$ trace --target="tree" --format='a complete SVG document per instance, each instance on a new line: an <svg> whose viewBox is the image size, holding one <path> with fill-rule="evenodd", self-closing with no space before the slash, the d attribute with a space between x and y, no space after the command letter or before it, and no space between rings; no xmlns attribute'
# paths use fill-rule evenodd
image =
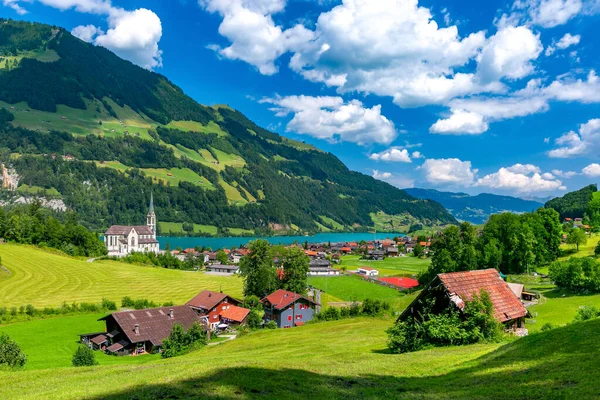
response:
<svg viewBox="0 0 600 400"><path fill-rule="evenodd" d="M281 265L283 269L283 275L281 281L281 288L290 291L301 294L305 294L307 286L307 278L309 270L309 259L301 249L294 247L289 248L285 248L280 256L281 256Z"/></svg>
<svg viewBox="0 0 600 400"><path fill-rule="evenodd" d="M413 251L413 256L419 258L423 257L424 253L424 249L422 245L419 243L417 243L414 248Z"/></svg>
<svg viewBox="0 0 600 400"><path fill-rule="evenodd" d="M594 253L596 257L600 256L600 243L599 241L594 250Z"/></svg>
<svg viewBox="0 0 600 400"><path fill-rule="evenodd" d="M216 254L216 260L221 264L226 264L228 261L228 257L226 253L222 250L218 250Z"/></svg>
<svg viewBox="0 0 600 400"><path fill-rule="evenodd" d="M261 327L262 321L261 315L256 310L252 310L249 314L247 320L247 324L250 329L257 329Z"/></svg>
<svg viewBox="0 0 600 400"><path fill-rule="evenodd" d="M585 245L586 244L588 239L586 234L585 233L582 229L573 229L568 235L566 241L567 244L575 245L576 246L576 250L578 253L579 249L580 244L581 245Z"/></svg>
<svg viewBox="0 0 600 400"><path fill-rule="evenodd" d="M177 323L173 325L171 333L163 342L162 349L162 358L168 358L177 356L183 353L185 348L188 344L188 338L184 329L182 325Z"/></svg>
<svg viewBox="0 0 600 400"><path fill-rule="evenodd" d="M488 243L484 245L482 255L482 266L489 268L499 269L502 262L502 256L503 256L498 239L492 238Z"/></svg>
<svg viewBox="0 0 600 400"><path fill-rule="evenodd" d="M249 248L250 252L247 256L243 257L240 262L240 275L244 282L244 296L255 296L262 298L273 292L277 287L277 281L276 270L273 263L273 258L271 254L268 241L263 240L256 240L250 244Z"/></svg>
<svg viewBox="0 0 600 400"><path fill-rule="evenodd" d="M77 349L72 358L72 364L74 367L91 366L97 365L98 363L95 358L94 352L86 345L80 344Z"/></svg>
<svg viewBox="0 0 600 400"><path fill-rule="evenodd" d="M19 345L6 334L0 332L0 366L5 365L11 368L16 368L24 366L27 360L27 356L24 354Z"/></svg>

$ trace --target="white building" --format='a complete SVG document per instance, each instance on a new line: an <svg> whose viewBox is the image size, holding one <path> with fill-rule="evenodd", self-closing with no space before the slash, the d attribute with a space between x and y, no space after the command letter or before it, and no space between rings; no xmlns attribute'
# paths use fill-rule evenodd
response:
<svg viewBox="0 0 600 400"><path fill-rule="evenodd" d="M379 272L376 269L368 267L361 267L356 271L360 274L367 276L378 276Z"/></svg>
<svg viewBox="0 0 600 400"><path fill-rule="evenodd" d="M156 238L156 228L157 224L154 210L152 193L147 218L147 224L143 226L127 226L115 225L110 227L104 234L104 241L110 256L123 256L135 252L152 252L158 254L159 250L159 243Z"/></svg>

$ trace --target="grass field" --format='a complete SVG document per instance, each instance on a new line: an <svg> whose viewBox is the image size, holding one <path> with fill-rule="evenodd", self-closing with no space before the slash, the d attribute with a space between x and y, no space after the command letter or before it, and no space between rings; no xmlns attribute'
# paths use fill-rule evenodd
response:
<svg viewBox="0 0 600 400"><path fill-rule="evenodd" d="M597 356L600 346L595 333L600 329L600 319L573 325L509 342L434 349L407 354L397 355L387 353L385 329L391 325L391 320L360 318L310 325L288 330L265 330L216 346L207 347L185 356L135 365L108 365L84 368L61 368L0 373L0 389L3 399L154 399L159 398L182 399L202 398L221 399L295 399L299 398L330 399L366 398L373 399L508 399L543 399L598 398L596 381L600 375L600 362Z"/></svg>
<svg viewBox="0 0 600 400"><path fill-rule="evenodd" d="M37 186L30 186L26 184L22 184L17 188L17 192L19 192L29 194L44 194L44 193L49 196L54 196L59 197L60 193L57 189L53 188L48 189Z"/></svg>
<svg viewBox="0 0 600 400"><path fill-rule="evenodd" d="M428 267L430 263L430 259L422 259L410 256L398 257L389 257L381 261L377 261L361 260L359 255L342 256L340 267L344 267L348 270L355 270L362 266L366 266L374 268L378 270L380 276L405 276L412 277L413 275L417 275Z"/></svg>
<svg viewBox="0 0 600 400"><path fill-rule="evenodd" d="M215 122L211 121L205 126L198 122L194 121L172 121L165 126L168 128L178 129L184 131L190 131L204 133L212 133L216 134L220 136L224 136L229 135L224 131Z"/></svg>
<svg viewBox="0 0 600 400"><path fill-rule="evenodd" d="M63 256L28 246L6 244L0 246L0 254L3 264L11 273L7 276L0 276L0 304L7 307L31 304L37 307L58 306L64 302L99 302L103 297L119 302L122 297L127 295L133 298L145 298L157 302L173 301L177 304L183 303L204 289L221 290L233 296L241 296L242 282L238 277L227 277L208 275L201 272L194 272L139 266L111 261L100 261L92 263Z"/></svg>
<svg viewBox="0 0 600 400"><path fill-rule="evenodd" d="M365 281L361 277L355 276L340 276L328 277L310 276L307 283L324 291L329 295L333 296L335 300L326 299L322 299L323 304L332 301L362 301L368 298L387 301L397 310L403 310L414 299L415 295L407 295L397 290L387 287Z"/></svg>
<svg viewBox="0 0 600 400"><path fill-rule="evenodd" d="M183 223L167 222L163 222L159 221L158 223L162 232L165 233L173 232L174 233L180 233L184 234L183 227ZM194 224L194 233L206 233L212 235L216 235L218 231L216 226L208 225Z"/></svg>

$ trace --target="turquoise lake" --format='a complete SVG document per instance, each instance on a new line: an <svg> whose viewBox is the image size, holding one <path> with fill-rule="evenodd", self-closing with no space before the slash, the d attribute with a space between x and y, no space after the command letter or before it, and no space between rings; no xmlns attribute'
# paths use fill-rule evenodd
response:
<svg viewBox="0 0 600 400"><path fill-rule="evenodd" d="M240 247L254 240L261 239L267 240L272 244L281 244L285 245L292 244L296 242L301 243L305 242L314 243L358 242L362 240L381 240L389 238L404 236L404 233L371 233L365 232L363 233L322 233L311 236L283 236L261 237L168 237L162 236L158 237L161 249L164 249L168 241L171 249L179 247L184 248L192 248L198 246L204 246L212 248L214 250L222 248Z"/></svg>

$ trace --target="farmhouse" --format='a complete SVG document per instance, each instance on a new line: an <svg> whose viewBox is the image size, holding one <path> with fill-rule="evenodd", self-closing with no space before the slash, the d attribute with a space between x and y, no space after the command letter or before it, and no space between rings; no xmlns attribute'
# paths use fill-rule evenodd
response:
<svg viewBox="0 0 600 400"><path fill-rule="evenodd" d="M234 265L213 264L206 267L206 272L212 272L230 274L237 274L239 271L239 266L235 265Z"/></svg>
<svg viewBox="0 0 600 400"><path fill-rule="evenodd" d="M88 339L93 348L103 349L107 352L121 355L130 354L143 354L159 350L163 342L170 334L174 324L181 324L187 331L195 322L204 323L199 315L188 306L173 306L148 309L116 312L100 319L106 322L106 332Z"/></svg>
<svg viewBox="0 0 600 400"><path fill-rule="evenodd" d="M200 315L205 315L212 311L216 311L218 306L223 303L226 303L232 305L238 305L242 302L230 296L223 293L206 290L204 290L185 304L193 309Z"/></svg>
<svg viewBox="0 0 600 400"><path fill-rule="evenodd" d="M364 266L357 269L357 273L360 274L367 276L375 276L379 275L379 271L373 268Z"/></svg>
<svg viewBox="0 0 600 400"><path fill-rule="evenodd" d="M316 276L335 275L339 275L340 271L331 267L331 262L326 259L311 259L309 263L309 270L308 275Z"/></svg>
<svg viewBox="0 0 600 400"><path fill-rule="evenodd" d="M133 252L152 252L158 254L159 250L159 243L156 238L156 217L153 204L153 198L151 194L149 209L147 216L147 224L144 226L127 226L117 225L111 226L105 233L104 240L109 255L116 256L124 256Z"/></svg>
<svg viewBox="0 0 600 400"><path fill-rule="evenodd" d="M480 270L438 274L436 278L430 283L400 316L398 320L405 320L411 317L417 317L422 310L424 300L430 300L434 301L433 312L440 312L449 307L455 307L462 311L466 302L472 299L473 295L477 295L483 290L488 291L494 310L494 317L504 325L506 329L514 332L519 335L526 335L527 331L524 327L525 318L527 314L527 310L519 299L495 269Z"/></svg>
<svg viewBox="0 0 600 400"><path fill-rule="evenodd" d="M275 321L279 328L289 328L302 325L313 318L315 313L315 306L319 305L318 303L309 298L293 292L280 289L261 300L265 313L264 317L266 322Z"/></svg>

